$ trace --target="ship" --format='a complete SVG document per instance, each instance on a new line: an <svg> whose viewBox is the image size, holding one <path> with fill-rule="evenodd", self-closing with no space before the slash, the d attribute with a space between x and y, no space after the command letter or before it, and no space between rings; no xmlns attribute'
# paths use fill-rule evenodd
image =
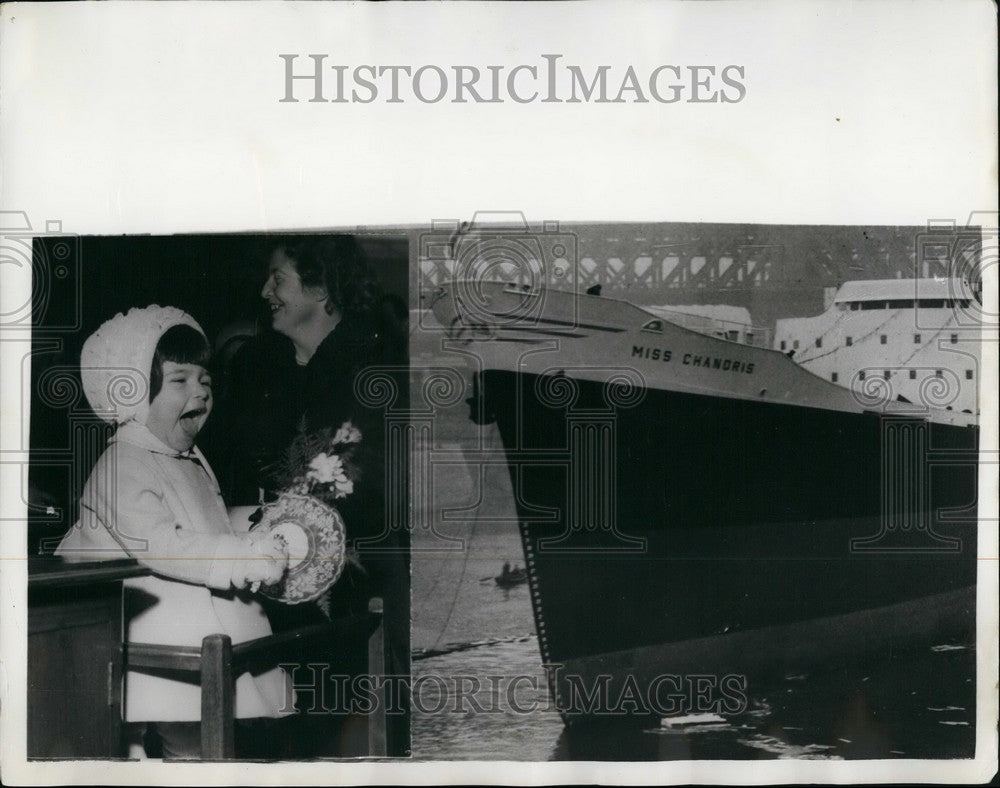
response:
<svg viewBox="0 0 1000 788"><path fill-rule="evenodd" d="M449 338L444 346L469 362L471 418L481 424L496 423L511 478L538 640L554 703L567 724L640 720L686 713L737 711L754 683L812 666L879 658L946 637L972 643L975 629L978 408L952 406L975 399L948 386L975 387L963 376L933 374L904 393L886 383L886 360L872 353L839 358L839 377L802 350L808 336L817 350L830 350L852 332L864 350L860 330L830 316L776 325L773 345L746 327L686 321L618 299L521 282L455 280L437 288L424 300ZM910 335L923 281L911 281L907 305L877 285L879 308L857 307L866 283L845 283L831 308L838 314L871 315L878 348L897 311L910 309ZM975 333L934 314L926 341ZM973 296L965 283L949 282L959 306ZM911 380L896 357L889 372Z"/></svg>

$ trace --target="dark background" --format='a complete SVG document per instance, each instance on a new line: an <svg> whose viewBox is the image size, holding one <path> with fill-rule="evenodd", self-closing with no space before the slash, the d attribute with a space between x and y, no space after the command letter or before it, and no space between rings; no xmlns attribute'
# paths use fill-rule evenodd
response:
<svg viewBox="0 0 1000 788"><path fill-rule="evenodd" d="M32 335L28 555L53 546L76 519L80 493L94 462L103 450L111 428L93 416L79 383L79 356L84 341L99 325L119 312L152 304L175 306L194 316L214 346L223 328L240 322L245 330L265 330L270 321L260 292L266 277L267 236L262 234L226 235L118 236L81 237L62 235L35 238L32 249ZM405 234L360 234L357 238L384 290L408 303L409 242Z"/></svg>

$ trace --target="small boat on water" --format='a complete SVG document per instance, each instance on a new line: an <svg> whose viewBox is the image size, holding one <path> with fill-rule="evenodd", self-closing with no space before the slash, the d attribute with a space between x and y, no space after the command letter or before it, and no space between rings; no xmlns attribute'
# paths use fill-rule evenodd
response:
<svg viewBox="0 0 1000 788"><path fill-rule="evenodd" d="M495 581L498 586L507 588L526 583L528 578L525 568L518 566L511 568L510 563L505 563L503 568L501 574L495 577Z"/></svg>

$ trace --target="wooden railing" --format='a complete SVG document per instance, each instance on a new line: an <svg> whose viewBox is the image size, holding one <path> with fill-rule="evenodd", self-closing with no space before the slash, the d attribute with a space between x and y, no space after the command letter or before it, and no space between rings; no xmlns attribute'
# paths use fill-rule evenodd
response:
<svg viewBox="0 0 1000 788"><path fill-rule="evenodd" d="M201 648L138 643L126 643L126 669L173 670L196 674L201 683L201 744L203 760L221 760L234 758L234 718L235 678L248 670L261 671L294 661L297 654L307 649L339 642L368 633L368 675L372 677L375 690L375 707L368 715L369 757L386 756L386 689L381 679L385 673L385 657L381 598L372 598L367 615L297 629L233 645L229 636L214 633L203 639Z"/></svg>
<svg viewBox="0 0 1000 788"><path fill-rule="evenodd" d="M233 645L226 635L216 634L206 637L200 646L179 647L144 643L123 643L123 580L149 574L149 570L131 559L113 561L70 563L47 555L29 560L28 723L28 755L32 758L123 758L121 709L123 679L128 669L180 669L202 685L202 757L221 760L234 757L234 681L245 671L261 672L281 664L310 662L319 654L319 661L335 661L338 649L357 671L367 642L367 674L371 677L376 702L368 717L368 755L386 756L386 716L385 657L381 598L371 599L366 613Z"/></svg>

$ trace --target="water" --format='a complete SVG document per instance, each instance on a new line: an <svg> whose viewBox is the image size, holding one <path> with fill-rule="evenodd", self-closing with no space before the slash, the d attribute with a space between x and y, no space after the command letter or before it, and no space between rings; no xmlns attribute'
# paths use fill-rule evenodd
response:
<svg viewBox="0 0 1000 788"><path fill-rule="evenodd" d="M507 470L499 464L479 470L457 462L436 468L430 485L434 498L427 514L436 531L418 529L413 535L412 620L414 699L412 750L415 758L441 760L582 760L964 758L974 756L975 720L975 651L970 643L947 643L895 656L889 661L786 676L767 685L747 686L748 708L735 716L699 715L668 720L642 731L609 727L598 730L567 729L550 702L526 584L503 590L493 581L505 561L524 564ZM500 448L494 428L478 428L467 420L464 402L437 411L434 447L460 458L464 447Z"/></svg>
<svg viewBox="0 0 1000 788"><path fill-rule="evenodd" d="M903 655L885 664L787 676L767 686L748 686L748 709L732 716L696 715L666 721L646 731L604 729L594 732L565 729L549 698L537 641L533 634L514 636L506 633L532 630L530 603L525 585L508 591L483 583L474 597L484 600L479 620L463 605L460 621L480 640L494 637L499 640L426 658L414 660L415 706L413 721L413 750L415 757L431 759L516 760L637 760L807 758L832 759L883 758L956 758L973 756L975 713L974 650L964 644L948 644ZM438 584L458 580L460 561L444 565ZM506 547L505 538L494 534L471 545ZM440 650L460 643L450 640L435 643ZM498 556L474 560L496 566Z"/></svg>

